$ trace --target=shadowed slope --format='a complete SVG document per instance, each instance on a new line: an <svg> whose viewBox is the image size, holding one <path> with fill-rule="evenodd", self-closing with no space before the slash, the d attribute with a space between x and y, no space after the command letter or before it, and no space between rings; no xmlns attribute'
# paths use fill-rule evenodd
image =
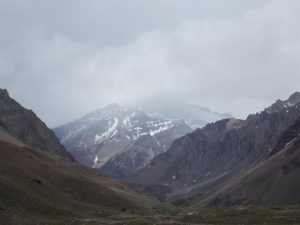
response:
<svg viewBox="0 0 300 225"><path fill-rule="evenodd" d="M0 127L11 135L27 145L33 148L41 151L55 154L59 157L74 161L74 159L68 151L64 147L59 141L52 130L51 130L37 117L33 111L26 109L10 97L6 89L0 89Z"/></svg>
<svg viewBox="0 0 300 225"><path fill-rule="evenodd" d="M258 165L242 176L224 186L202 201L197 206L209 204L212 205L225 206L245 204L272 204L281 205L279 204L291 205L300 203L300 197L299 193L300 187L300 117L286 132L281 135L277 144L271 154L270 158Z"/></svg>
<svg viewBox="0 0 300 225"><path fill-rule="evenodd" d="M165 206L133 190L126 185L106 176L98 170L92 169L74 162L72 157L59 142L55 135L33 112L26 109L9 97L7 90L0 90L0 223L5 225L16 224L77 224L77 220L96 218L100 219L104 215L122 211L147 212L157 211L161 208L166 209Z"/></svg>
<svg viewBox="0 0 300 225"><path fill-rule="evenodd" d="M294 124L300 114L300 93L296 92L288 99L284 101L279 100L271 106L260 113L249 115L246 120L227 119L218 121L208 125L174 141L172 145L167 152L160 155L152 160L147 166L128 178L128 181L132 183L146 192L164 201L170 202L176 205L187 206L194 202L195 199L200 200L204 198L214 189L218 188L239 177L268 158L272 150L277 144L278 140L284 131Z"/></svg>
<svg viewBox="0 0 300 225"><path fill-rule="evenodd" d="M0 140L0 221L6 224L25 224L29 222L33 224L42 224L42 222L55 221L72 221L72 218L83 217L98 217L103 213L125 210L150 211L155 211L164 206L131 189L126 185L118 182L96 170L88 168L79 164L70 162L66 160L58 160L50 155L49 157L27 147L22 147Z"/></svg>

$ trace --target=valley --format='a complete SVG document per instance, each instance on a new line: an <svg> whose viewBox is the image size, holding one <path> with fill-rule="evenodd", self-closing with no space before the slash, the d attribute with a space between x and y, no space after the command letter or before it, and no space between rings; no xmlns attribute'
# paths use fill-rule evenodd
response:
<svg viewBox="0 0 300 225"><path fill-rule="evenodd" d="M236 224L300 224L299 194L300 142L300 96L297 92L285 101L278 101L259 114L251 115L246 120L226 119L211 123L193 132L182 122L154 119L136 110L133 114L145 120L123 119L122 125L109 119L118 116L107 109L117 106L124 119L128 115L127 111L117 105L110 106L99 113L107 114L99 119L91 119L94 113L64 128L60 128L61 132L78 128L77 123L92 130L79 129L85 133L74 132L65 139L77 143L91 138L84 139L88 133L94 139L101 136L104 142L121 136L125 128L129 128L125 135L131 135L133 142L126 144L127 148L108 160L103 172L93 164L88 167L77 162L80 158L73 157L59 141L51 130L31 111L26 109L10 97L6 90L1 90L0 95L1 110L0 117L0 221L6 225L29 224L35 225L46 224L72 224L76 225L91 224ZM140 126L144 124L152 124L143 128L146 133L134 138L136 133L133 125L129 126L123 121ZM113 171L114 176L122 182L108 176L105 171ZM170 143L181 132L183 136ZM170 148L162 150L162 142ZM106 136L98 133L104 122L102 131ZM86 126L87 121L92 121L90 126ZM158 125L168 125L167 129ZM154 132L154 127L161 132ZM94 140L92 146L99 140ZM89 152L83 149L79 151Z"/></svg>
<svg viewBox="0 0 300 225"><path fill-rule="evenodd" d="M300 225L300 6L299 0L133 0L58 0L0 0L0 225Z"/></svg>

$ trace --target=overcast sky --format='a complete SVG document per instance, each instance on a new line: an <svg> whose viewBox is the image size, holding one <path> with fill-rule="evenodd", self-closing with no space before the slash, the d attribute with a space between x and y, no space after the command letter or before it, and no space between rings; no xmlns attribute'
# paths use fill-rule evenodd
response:
<svg viewBox="0 0 300 225"><path fill-rule="evenodd" d="M209 107L215 111L232 113L235 117L244 118L248 114L262 110L278 98L284 99L300 88L300 0L131 0L0 0L0 88L7 88L11 96L28 108L32 109L51 127L73 120L88 112L112 102L135 104L137 102L151 98L174 98Z"/></svg>

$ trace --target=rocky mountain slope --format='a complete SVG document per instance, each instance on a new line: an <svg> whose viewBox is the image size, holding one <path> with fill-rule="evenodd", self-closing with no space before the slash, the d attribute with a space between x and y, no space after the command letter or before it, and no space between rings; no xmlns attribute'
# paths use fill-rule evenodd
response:
<svg viewBox="0 0 300 225"><path fill-rule="evenodd" d="M117 104L112 104L87 115L78 120L68 124L54 129L55 132L62 142L78 161L88 166L95 168L99 168L111 159L117 155L129 151L134 145L135 147L143 140L138 139L148 134L155 139L153 147L149 145L149 152L155 147L155 151L139 159L140 163L137 167L141 167L146 162L150 161L153 157L165 151L171 144L173 140L191 131L191 129L181 121L176 121L157 119L153 119L137 109L127 109L122 107ZM142 152L146 149L142 146ZM115 175L113 172L109 175Z"/></svg>
<svg viewBox="0 0 300 225"><path fill-rule="evenodd" d="M180 120L184 120L186 124L194 129L203 127L209 123L219 120L227 118L233 118L229 113L224 113L224 114L216 112L212 112L209 108L191 104L184 102L173 100L167 99L169 100L160 100L162 99L153 101L148 101L140 105L143 111L144 111L152 117L157 118L163 119Z"/></svg>
<svg viewBox="0 0 300 225"><path fill-rule="evenodd" d="M128 181L134 183L145 191L165 201L168 201L178 205L189 205L196 195L198 199L204 198L212 189L216 189L233 179L240 176L252 168L268 158L272 150L275 147L280 136L296 121L300 114L300 93L294 93L287 101L278 101L270 107L264 110L263 112L248 116L247 120L226 119L208 125L202 129L198 129L192 133L180 138L174 142L168 151L153 159L149 165L128 178Z"/></svg>
<svg viewBox="0 0 300 225"><path fill-rule="evenodd" d="M109 174L116 178L120 179L124 179L134 173L146 166L155 156L159 155L162 151L160 144L153 136L149 135L144 135L138 139L132 146L130 146L128 150L123 153L119 154L111 159L103 166L102 166L101 170L108 174Z"/></svg>
<svg viewBox="0 0 300 225"><path fill-rule="evenodd" d="M133 190L126 185L108 177L98 170L92 169L71 160L71 156L64 153L65 149L58 141L55 136L32 112L25 109L9 97L6 91L1 91L1 117L0 137L0 223L9 225L22 224L84 224L97 218L98 224L103 224L101 219L122 212L131 214L137 212L156 212L167 207L156 201L148 198L144 195Z"/></svg>
<svg viewBox="0 0 300 225"><path fill-rule="evenodd" d="M299 189L300 191L300 116L295 123L285 132L280 137L275 147L271 153L269 158L248 171L242 176L237 178L215 191L214 191L199 203L197 204L198 206L207 204L212 205L224 206L243 205L251 204L252 205L264 205L268 204L277 205L292 205L299 204L300 200Z"/></svg>
<svg viewBox="0 0 300 225"><path fill-rule="evenodd" d="M36 116L34 112L26 109L9 96L8 92L4 89L0 89L0 128L15 137L22 142L31 147L39 150L54 154L62 158L74 161L74 159L59 141L52 130L48 129L46 125Z"/></svg>

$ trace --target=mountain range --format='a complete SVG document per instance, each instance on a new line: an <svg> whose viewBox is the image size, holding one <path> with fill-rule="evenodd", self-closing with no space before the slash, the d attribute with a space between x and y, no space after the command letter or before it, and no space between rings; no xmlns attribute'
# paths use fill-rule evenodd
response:
<svg viewBox="0 0 300 225"><path fill-rule="evenodd" d="M276 154L282 151L284 146L277 144L281 137L297 120L300 115L300 93L296 92L285 101L279 100L260 113L249 115L245 121L233 118L228 114L217 114L209 118L213 121L219 117L230 118L218 120L198 129L193 132L183 121L177 119L186 116L186 120L195 125L196 120L192 120L199 111L212 113L207 109L186 104L181 107L175 103L171 106L164 107L159 104L155 107L151 107L143 109L150 113L151 117L137 109L128 109L116 104L109 105L85 116L78 120L53 130L78 161L92 167L99 168L107 174L129 183L133 186L163 201L179 206L206 205L232 205L237 202L259 204L251 198L252 197L232 200L221 200L220 190L226 190L226 186L243 177L255 168L263 164ZM276 202L273 198L269 198L265 203ZM282 198L282 204L286 204L286 198ZM155 109L157 113L151 113L150 109Z"/></svg>
<svg viewBox="0 0 300 225"><path fill-rule="evenodd" d="M168 149L174 140L192 131L192 128L202 127L208 123L223 118L233 117L229 114L221 114L212 112L207 108L178 101L164 102L157 100L155 104L150 101L138 109L130 107L126 108L115 103L106 106L82 117L74 122L55 128L54 131L64 145L74 156L79 162L94 168L99 168L109 175L119 179L123 179L143 168L155 157L164 152ZM142 111L146 110L147 114Z"/></svg>
<svg viewBox="0 0 300 225"><path fill-rule="evenodd" d="M80 163L95 168L101 168L108 174L118 178L122 178L134 172L148 164L152 158L167 150L173 141L179 137L184 135L192 131L182 120L171 120L155 119L136 109L128 109L116 104L112 104L97 110L73 122L54 129L56 134L64 145Z"/></svg>
<svg viewBox="0 0 300 225"><path fill-rule="evenodd" d="M300 93L296 92L285 101L279 100L263 111L249 116L244 120L231 118L219 120L193 131L182 121L153 118L136 109L127 109L116 104L110 105L87 115L76 121L56 130L69 144L78 147L78 152L93 152L89 167L78 163L80 158L73 156L59 141L54 132L43 123L32 110L28 110L11 98L5 88L0 90L0 224L14 225L19 224L175 224L238 224L297 224L299 220L299 210L296 206L290 207L286 205L298 205L300 201L299 195L300 185ZM110 148L114 149L121 141L128 144L121 147L104 163L95 159L103 146L106 151ZM184 210L158 201L144 194L144 192L164 202L179 206L190 207ZM106 174L112 174L130 185L112 178ZM261 204L264 208L253 208ZM216 207L236 207L218 209Z"/></svg>
<svg viewBox="0 0 300 225"><path fill-rule="evenodd" d="M175 140L169 149L152 160L147 166L136 173L128 177L127 181L132 183L137 187L161 200L182 206L189 206L195 204L218 204L222 203L228 205L243 201L226 201L223 199L218 201L212 197L208 202L208 196L216 196L211 194L217 190L221 190L228 185L239 179L244 180L245 174L259 174L258 169L252 170L269 161L273 162L274 158L279 157L277 154L284 154L280 151L289 151L284 147L287 143L288 139L281 139L282 135L294 126L300 115L300 93L296 92L284 101L279 100L271 106L260 113L249 115L246 120L226 119L215 122ZM294 201L290 201L283 197L277 201L274 195L264 202L262 199L261 203L275 203L282 204L295 203L299 202L299 198L293 198L293 195L299 186L298 180L299 172L297 157L298 151L289 155L286 162L292 159L296 160L292 167L294 171L291 178L289 180L294 183L289 183L287 192ZM244 197L244 203L252 204L260 203L249 195L249 199ZM268 194L268 190L266 187L261 194ZM241 190L234 193L236 197ZM252 193L257 193L253 187ZM281 140L280 145L277 143ZM281 176L276 179L280 180ZM231 186L231 190L235 189ZM295 146L296 149L300 146Z"/></svg>

